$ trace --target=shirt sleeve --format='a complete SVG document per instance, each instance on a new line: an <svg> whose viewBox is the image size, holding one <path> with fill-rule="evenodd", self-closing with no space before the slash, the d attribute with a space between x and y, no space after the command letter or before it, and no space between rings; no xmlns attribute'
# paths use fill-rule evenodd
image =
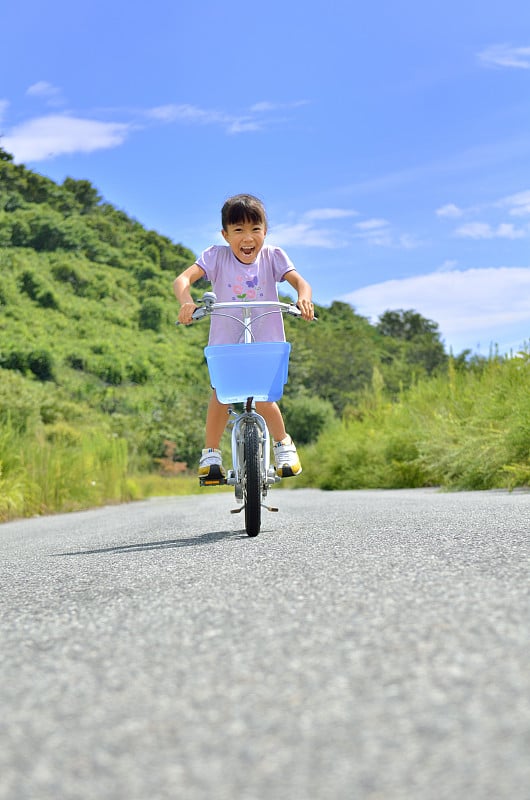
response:
<svg viewBox="0 0 530 800"><path fill-rule="evenodd" d="M204 270L206 279L212 284L215 282L217 275L219 259L218 258L218 251L219 249L217 245L213 245L202 252L196 263Z"/></svg>
<svg viewBox="0 0 530 800"><path fill-rule="evenodd" d="M294 265L286 253L280 247L272 248L273 262L273 272L275 281L281 282L285 279L285 275L290 271L295 269Z"/></svg>

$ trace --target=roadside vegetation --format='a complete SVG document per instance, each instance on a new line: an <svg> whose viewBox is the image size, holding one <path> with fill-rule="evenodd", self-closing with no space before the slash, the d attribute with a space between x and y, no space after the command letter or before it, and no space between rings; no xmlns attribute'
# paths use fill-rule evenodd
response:
<svg viewBox="0 0 530 800"><path fill-rule="evenodd" d="M144 226L103 199L89 181L68 178L60 185L14 162L0 147L0 520L198 490L194 471L203 436L209 381L203 354L208 324L175 330L176 307L171 287L174 276L196 259L193 251ZM304 450L304 474L295 484L337 488L438 485L456 488L527 485L529 469L528 357L479 359L467 351L451 358L441 342L437 324L412 310L387 311L374 326L347 304L337 302L317 309L320 322L313 325L285 320L293 350L283 407L289 431ZM193 289L199 296L208 284Z"/></svg>
<svg viewBox="0 0 530 800"><path fill-rule="evenodd" d="M530 355L522 352L518 357L507 358L492 357L458 370L451 359L447 372L418 382L396 398L391 398L385 391L380 373L374 368L373 383L356 406L346 408L341 419L322 433L317 442L304 451L304 471L299 484L327 489L394 488L437 486L447 489L472 490L525 487L530 486Z"/></svg>

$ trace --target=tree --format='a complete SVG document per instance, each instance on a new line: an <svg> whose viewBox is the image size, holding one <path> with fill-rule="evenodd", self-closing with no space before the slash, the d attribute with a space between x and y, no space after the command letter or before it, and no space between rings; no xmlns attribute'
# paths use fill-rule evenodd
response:
<svg viewBox="0 0 530 800"><path fill-rule="evenodd" d="M88 180L76 180L68 176L63 182L63 187L71 193L72 193L77 201L81 206L81 213L87 213L94 209L99 204L102 199L97 190Z"/></svg>
<svg viewBox="0 0 530 800"><path fill-rule="evenodd" d="M150 329L159 332L162 326L164 315L163 307L160 301L154 298L147 297L143 302L140 308L139 317L139 325L140 329Z"/></svg>
<svg viewBox="0 0 530 800"><path fill-rule="evenodd" d="M385 311L380 317L376 327L382 335L404 340L409 341L413 340L419 336L427 335L434 339L439 339L438 324L431 320L425 318L420 314L413 310L404 310L400 309L395 311L389 310Z"/></svg>
<svg viewBox="0 0 530 800"><path fill-rule="evenodd" d="M391 365L401 363L407 366L406 371L411 378L414 371L418 368L427 374L431 374L440 367L446 367L448 358L441 340L438 323L424 317L414 310L399 310L393 311L389 310L380 316L376 329L387 341L383 343L383 353L382 358L383 364Z"/></svg>
<svg viewBox="0 0 530 800"><path fill-rule="evenodd" d="M1 147L0 148L0 161L13 161L13 155L12 155L6 151Z"/></svg>
<svg viewBox="0 0 530 800"><path fill-rule="evenodd" d="M287 338L293 342L289 371L289 383L286 388L286 393L289 397L294 396L302 389L311 394L331 402L336 412L341 414L345 406L370 382L374 360L377 360L377 333L366 319L356 314L349 304L337 301L332 303L329 310L319 306L316 310L319 322L309 325L286 321L289 326Z"/></svg>

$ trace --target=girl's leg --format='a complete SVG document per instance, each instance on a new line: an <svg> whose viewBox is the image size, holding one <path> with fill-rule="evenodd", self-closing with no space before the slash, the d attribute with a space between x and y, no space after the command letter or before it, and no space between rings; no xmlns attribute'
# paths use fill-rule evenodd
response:
<svg viewBox="0 0 530 800"><path fill-rule="evenodd" d="M264 418L274 441L273 451L276 468L276 473L281 477L288 477L300 474L302 469L296 448L291 438L286 432L282 415L279 408L276 403L256 403L256 409Z"/></svg>
<svg viewBox="0 0 530 800"><path fill-rule="evenodd" d="M256 402L256 409L260 415L264 417L270 432L275 442L282 442L287 436L283 419L281 412L278 406L275 402Z"/></svg>
<svg viewBox="0 0 530 800"><path fill-rule="evenodd" d="M221 438L227 423L227 405L219 403L214 389L209 402L206 421L205 444L205 448L210 448L219 449Z"/></svg>

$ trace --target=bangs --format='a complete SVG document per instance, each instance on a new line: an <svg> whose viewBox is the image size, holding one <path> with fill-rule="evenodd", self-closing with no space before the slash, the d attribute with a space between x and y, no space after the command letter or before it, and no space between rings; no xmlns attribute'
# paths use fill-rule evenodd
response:
<svg viewBox="0 0 530 800"><path fill-rule="evenodd" d="M263 224L267 226L266 214L263 205L257 198L250 196L240 196L227 201L222 210L222 221L223 229L226 230L228 225L233 225L242 223Z"/></svg>

